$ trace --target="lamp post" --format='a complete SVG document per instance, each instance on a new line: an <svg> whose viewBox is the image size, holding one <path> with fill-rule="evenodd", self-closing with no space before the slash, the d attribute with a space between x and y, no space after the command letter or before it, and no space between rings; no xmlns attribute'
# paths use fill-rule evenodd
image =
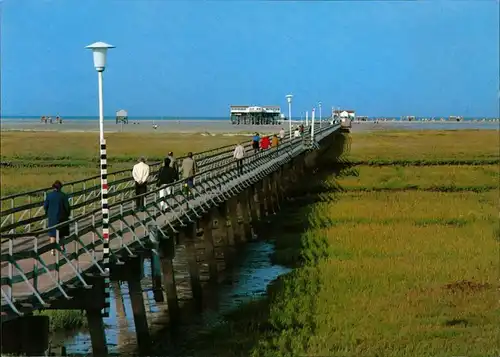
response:
<svg viewBox="0 0 500 357"><path fill-rule="evenodd" d="M109 219L108 196L107 173L107 164L106 143L104 137L104 133L103 122L104 118L103 111L103 73L106 63L107 50L114 47L114 46L101 42L97 42L85 47L91 49L93 53L94 66L98 74L99 113L100 148L101 189L102 230L103 246L103 263L105 272L108 274L105 278L105 284L107 285L105 299L104 316L109 316L110 305L109 284L110 286L109 271Z"/></svg>
<svg viewBox="0 0 500 357"><path fill-rule="evenodd" d="M313 108L312 111L312 117L311 138L311 143L314 143L315 127L315 108Z"/></svg>
<svg viewBox="0 0 500 357"><path fill-rule="evenodd" d="M306 117L305 115L306 121L306 126L309 126L309 113L310 112L306 111Z"/></svg>
<svg viewBox="0 0 500 357"><path fill-rule="evenodd" d="M286 98L288 103L288 107L289 125L289 134L290 142L292 139L292 123L291 110L291 106L293 95L289 94L290 95L286 95Z"/></svg>
<svg viewBox="0 0 500 357"><path fill-rule="evenodd" d="M320 129L322 126L322 104L323 103L319 102L319 113Z"/></svg>

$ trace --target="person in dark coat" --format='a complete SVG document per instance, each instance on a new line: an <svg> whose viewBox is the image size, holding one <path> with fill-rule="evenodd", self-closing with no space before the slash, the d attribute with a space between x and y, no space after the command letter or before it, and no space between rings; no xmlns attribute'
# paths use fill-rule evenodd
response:
<svg viewBox="0 0 500 357"><path fill-rule="evenodd" d="M69 236L69 224L57 228L50 228L70 219L71 209L67 195L62 190L62 183L57 179L52 186L53 191L47 194L44 204L44 208L48 221L49 232L48 232L51 244L52 243L56 242L57 230L59 231L59 237L61 243L65 237ZM55 249L52 250L52 255L55 255ZM62 244L63 248L64 250L64 244Z"/></svg>
<svg viewBox="0 0 500 357"><path fill-rule="evenodd" d="M172 164L171 159L168 157L164 159L164 166L161 167L158 174L157 187L163 188L159 192L160 198L169 197L173 192L171 184L178 180L178 172ZM168 204L166 199L160 202L160 206L163 212L168 208Z"/></svg>

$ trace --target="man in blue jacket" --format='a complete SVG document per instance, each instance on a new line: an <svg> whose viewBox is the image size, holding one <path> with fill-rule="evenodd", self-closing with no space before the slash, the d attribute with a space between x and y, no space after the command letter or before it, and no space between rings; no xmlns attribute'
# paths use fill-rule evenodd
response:
<svg viewBox="0 0 500 357"><path fill-rule="evenodd" d="M48 219L48 226L50 229L48 233L51 243L56 243L57 231L59 231L59 239L63 241L64 237L69 236L69 224L61 226L57 228L51 228L70 219L71 209L67 195L61 191L63 184L57 179L52 186L53 191L47 194L44 204L44 209ZM52 255L55 255L55 249L52 249ZM63 248L64 250L64 244L62 244Z"/></svg>

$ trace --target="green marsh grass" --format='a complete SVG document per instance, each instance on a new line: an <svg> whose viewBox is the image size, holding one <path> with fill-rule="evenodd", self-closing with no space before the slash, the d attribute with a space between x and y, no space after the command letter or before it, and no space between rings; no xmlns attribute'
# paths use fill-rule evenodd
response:
<svg viewBox="0 0 500 357"><path fill-rule="evenodd" d="M439 131L423 130L421 131L390 131L353 133L349 157L353 160L426 160L437 160L466 159L474 160L499 159L500 145L497 131L491 130L445 130Z"/></svg>
<svg viewBox="0 0 500 357"><path fill-rule="evenodd" d="M2 160L9 160L20 159L36 161L41 160L95 160L98 156L98 136L94 133L85 132L81 133L51 132L3 132L1 138ZM236 136L226 136L220 135L208 136L192 133L108 133L106 137L108 152L108 158L111 162L115 160L133 161L143 154L148 157L161 158L166 156L169 151L173 151L176 156L181 156L190 151L197 152L232 144L242 140L250 141L250 137Z"/></svg>
<svg viewBox="0 0 500 357"><path fill-rule="evenodd" d="M38 314L50 317L50 330L53 331L70 330L79 328L87 326L87 320L85 315L82 311L78 310L45 310L38 313Z"/></svg>
<svg viewBox="0 0 500 357"><path fill-rule="evenodd" d="M417 187L421 189L430 189L434 187L463 187L498 186L500 179L500 171L498 165L483 165L481 166L426 166L422 167L414 166L387 166L383 167L363 166L355 167L354 172L347 173L347 175L330 179L345 189L368 188L396 188Z"/></svg>
<svg viewBox="0 0 500 357"><path fill-rule="evenodd" d="M323 183L311 178L301 192L305 202L322 201L303 205L299 198L285 205L285 209L266 232L276 239L275 262L295 267L295 271L278 279L269 289L268 298L253 315L233 313L227 321L241 321L230 329L218 329L215 336L224 341L224 346L212 346L208 336L203 347L199 345L194 356L211 352L215 355L287 356L400 357L426 356L441 357L458 356L479 357L500 355L497 328L500 322L500 311L498 307L498 246L500 239L498 224L499 195L497 188L499 176L497 165L483 165L486 160L498 160L498 133L473 131L439 132L420 132L352 134L351 154L344 155L344 159L430 163L462 161L462 165L450 166L416 167L397 165L390 167L349 167L348 162L321 168L332 173ZM385 192L342 192L345 187L363 189L378 188L401 189ZM437 187L448 188L449 192L411 191L406 188L432 189ZM471 163L484 163L474 167L463 165L467 159ZM484 187L476 192L467 192L468 187ZM314 186L325 189L324 193L313 192ZM236 342L241 338L247 342L244 348ZM465 192L450 192L456 187L463 188Z"/></svg>

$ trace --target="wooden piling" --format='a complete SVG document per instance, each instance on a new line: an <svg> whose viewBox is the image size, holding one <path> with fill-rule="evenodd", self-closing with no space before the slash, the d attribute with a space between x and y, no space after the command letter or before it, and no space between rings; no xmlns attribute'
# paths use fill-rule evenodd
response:
<svg viewBox="0 0 500 357"><path fill-rule="evenodd" d="M242 237L241 241L247 241L252 239L252 235L250 223L249 200L249 190L245 190L239 194L239 205L242 218L241 233L241 237Z"/></svg>
<svg viewBox="0 0 500 357"><path fill-rule="evenodd" d="M196 235L196 223L190 223L180 232L181 236L180 240L185 243L187 256L187 260L190 278L191 287L193 299L201 303L202 297L202 293L199 268L197 261L197 253L195 245Z"/></svg>
<svg viewBox="0 0 500 357"><path fill-rule="evenodd" d="M221 237L223 248L223 254L226 268L232 266L233 248L230 242L229 235L231 230L228 226L227 211L227 203L223 202L217 207L213 211L213 219L217 219L217 229L212 232L213 238L215 233L217 237Z"/></svg>
<svg viewBox="0 0 500 357"><path fill-rule="evenodd" d="M159 247L156 247L151 253L151 264L152 282L152 286L154 298L155 302L160 303L164 301L162 282L161 267L160 258L157 252Z"/></svg>
<svg viewBox="0 0 500 357"><path fill-rule="evenodd" d="M173 264L173 260L175 256L175 246L174 242L175 238L170 236L166 239L160 240L159 251L161 263L163 283L167 297L167 302L170 319L171 324L175 324L179 318L179 309L176 286L174 269Z"/></svg>
<svg viewBox="0 0 500 357"><path fill-rule="evenodd" d="M256 183L251 186L252 190L253 197L253 201L255 205L255 211L257 215L257 218L258 220L262 218L261 206L259 190L259 185L260 184Z"/></svg>
<svg viewBox="0 0 500 357"><path fill-rule="evenodd" d="M265 196L263 185L263 181L262 181L256 184L257 195L258 197L259 217L261 221L262 220L268 213L266 209L266 205Z"/></svg>
<svg viewBox="0 0 500 357"><path fill-rule="evenodd" d="M141 355L146 355L150 354L151 348L151 340L146 313L141 284L142 272L143 266L142 268L143 260L139 255L138 257L132 258L127 263L127 280L129 291L132 308L137 339L138 347Z"/></svg>
<svg viewBox="0 0 500 357"><path fill-rule="evenodd" d="M280 196L279 177L279 172L275 172L272 174L271 181L271 192L273 196L273 199L276 211L280 211Z"/></svg>
<svg viewBox="0 0 500 357"><path fill-rule="evenodd" d="M265 177L263 180L263 193L265 198L267 215L275 214L275 213L272 196L270 189L270 182L269 177Z"/></svg>
<svg viewBox="0 0 500 357"><path fill-rule="evenodd" d="M258 224L258 202L256 201L256 197L255 188L252 184L252 186L248 188L247 195L249 206L251 225L252 230L254 233L256 229ZM253 235L252 238L253 240Z"/></svg>
<svg viewBox="0 0 500 357"><path fill-rule="evenodd" d="M237 197L231 197L228 201L227 205L228 207L228 216L230 224L228 231L229 245L233 245L240 242L241 238L238 227L238 222L237 209L238 205L237 201Z"/></svg>
<svg viewBox="0 0 500 357"><path fill-rule="evenodd" d="M108 357L108 351L105 333L105 329L101 310L95 309L86 309L86 315L88 326L92 347L92 355L98 357Z"/></svg>
<svg viewBox="0 0 500 357"><path fill-rule="evenodd" d="M123 299L123 295L121 292L120 282L118 281L114 281L111 283L111 287L113 291L115 300L115 307L118 319L121 321L124 320L126 315L124 302Z"/></svg>
<svg viewBox="0 0 500 357"><path fill-rule="evenodd" d="M205 251L205 261L209 267L209 276L211 282L218 282L218 268L215 253L213 235L212 228L213 230L213 218L212 209L206 214L204 215L201 221L201 225L203 229L203 239Z"/></svg>

